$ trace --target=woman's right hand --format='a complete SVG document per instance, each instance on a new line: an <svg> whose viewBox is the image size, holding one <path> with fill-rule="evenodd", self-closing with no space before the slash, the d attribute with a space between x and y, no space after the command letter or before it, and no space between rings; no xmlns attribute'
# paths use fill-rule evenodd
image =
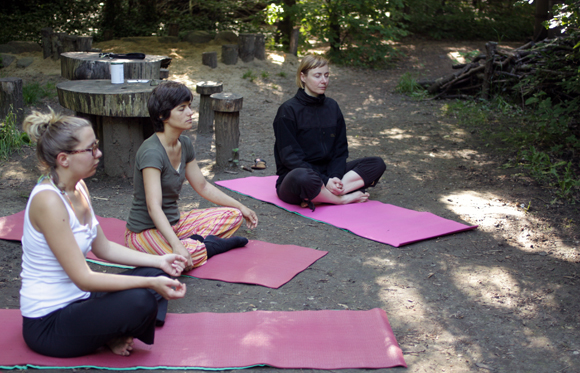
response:
<svg viewBox="0 0 580 373"><path fill-rule="evenodd" d="M187 262L183 271L183 272L187 272L193 269L193 264L192 260L191 255L185 247L179 241L179 244L174 244L176 245L172 246L173 249L173 253L183 256L187 261Z"/></svg>
<svg viewBox="0 0 580 373"><path fill-rule="evenodd" d="M183 298L186 292L186 285L176 280L163 276L158 276L153 279L155 280L154 284L153 289L164 298L168 300Z"/></svg>

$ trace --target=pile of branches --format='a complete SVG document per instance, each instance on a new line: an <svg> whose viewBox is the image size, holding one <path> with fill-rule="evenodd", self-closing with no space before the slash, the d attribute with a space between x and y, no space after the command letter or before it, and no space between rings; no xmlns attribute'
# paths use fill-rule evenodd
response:
<svg viewBox="0 0 580 373"><path fill-rule="evenodd" d="M503 92L513 92L516 87L520 97L528 96L532 93L542 91L547 92L551 97L558 96L563 100L571 99L569 91L565 92L560 87L563 79L571 78L578 74L579 55L579 48L573 49L579 38L565 36L552 39L546 39L538 43L530 42L510 52L498 50L498 45L494 42L486 42L486 54L481 54L468 63L453 65L452 68L459 71L452 74L433 80L417 82L436 98L461 98L466 99L476 97L487 99L495 92L494 88L500 87ZM542 86L524 87L521 83L524 79L534 77L530 80ZM575 54L575 58L569 58Z"/></svg>

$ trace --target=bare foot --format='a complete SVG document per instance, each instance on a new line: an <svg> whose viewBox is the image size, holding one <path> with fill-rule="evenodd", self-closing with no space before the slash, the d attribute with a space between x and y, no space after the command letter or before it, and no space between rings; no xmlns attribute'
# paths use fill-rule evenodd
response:
<svg viewBox="0 0 580 373"><path fill-rule="evenodd" d="M113 353L118 355L125 356L129 356L133 348L134 341L132 337L120 337L112 340L107 343L107 345Z"/></svg>
<svg viewBox="0 0 580 373"><path fill-rule="evenodd" d="M358 203L362 203L367 201L369 197L369 193L364 193L360 191L357 191L352 193L348 194L342 196L342 204Z"/></svg>
<svg viewBox="0 0 580 373"><path fill-rule="evenodd" d="M300 205L300 207L305 208L309 207L308 206L308 203L306 201L302 201Z"/></svg>

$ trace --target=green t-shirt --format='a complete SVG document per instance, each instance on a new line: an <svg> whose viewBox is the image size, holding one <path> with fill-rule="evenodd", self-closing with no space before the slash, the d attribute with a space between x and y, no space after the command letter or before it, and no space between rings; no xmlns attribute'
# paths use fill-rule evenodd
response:
<svg viewBox="0 0 580 373"><path fill-rule="evenodd" d="M186 136L182 135L178 138L181 143L181 161L178 172L172 165L164 148L156 134L145 140L138 150L136 155L134 175L134 192L132 204L127 223L127 227L131 232L139 233L147 229L151 229L156 228L148 212L144 187L142 170L149 167L155 168L161 171L162 204L162 208L170 224L173 225L178 222L180 215L179 209L177 203L185 177L186 168L187 164L195 159L195 153L191 140Z"/></svg>

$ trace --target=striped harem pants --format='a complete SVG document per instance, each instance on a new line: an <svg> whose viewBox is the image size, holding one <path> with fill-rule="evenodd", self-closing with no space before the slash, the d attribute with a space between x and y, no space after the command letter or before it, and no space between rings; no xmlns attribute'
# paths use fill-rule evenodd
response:
<svg viewBox="0 0 580 373"><path fill-rule="evenodd" d="M181 213L179 221L172 227L174 232L191 255L194 268L203 265L207 260L207 253L205 244L189 237L195 234L205 237L212 235L222 238L229 238L236 232L241 225L243 220L243 216L239 209L226 207L216 207L218 208L197 209ZM156 255L163 255L174 252L171 247L163 235L156 229L150 229L137 233L131 231L126 228L125 235L125 242L128 247L135 250Z"/></svg>

